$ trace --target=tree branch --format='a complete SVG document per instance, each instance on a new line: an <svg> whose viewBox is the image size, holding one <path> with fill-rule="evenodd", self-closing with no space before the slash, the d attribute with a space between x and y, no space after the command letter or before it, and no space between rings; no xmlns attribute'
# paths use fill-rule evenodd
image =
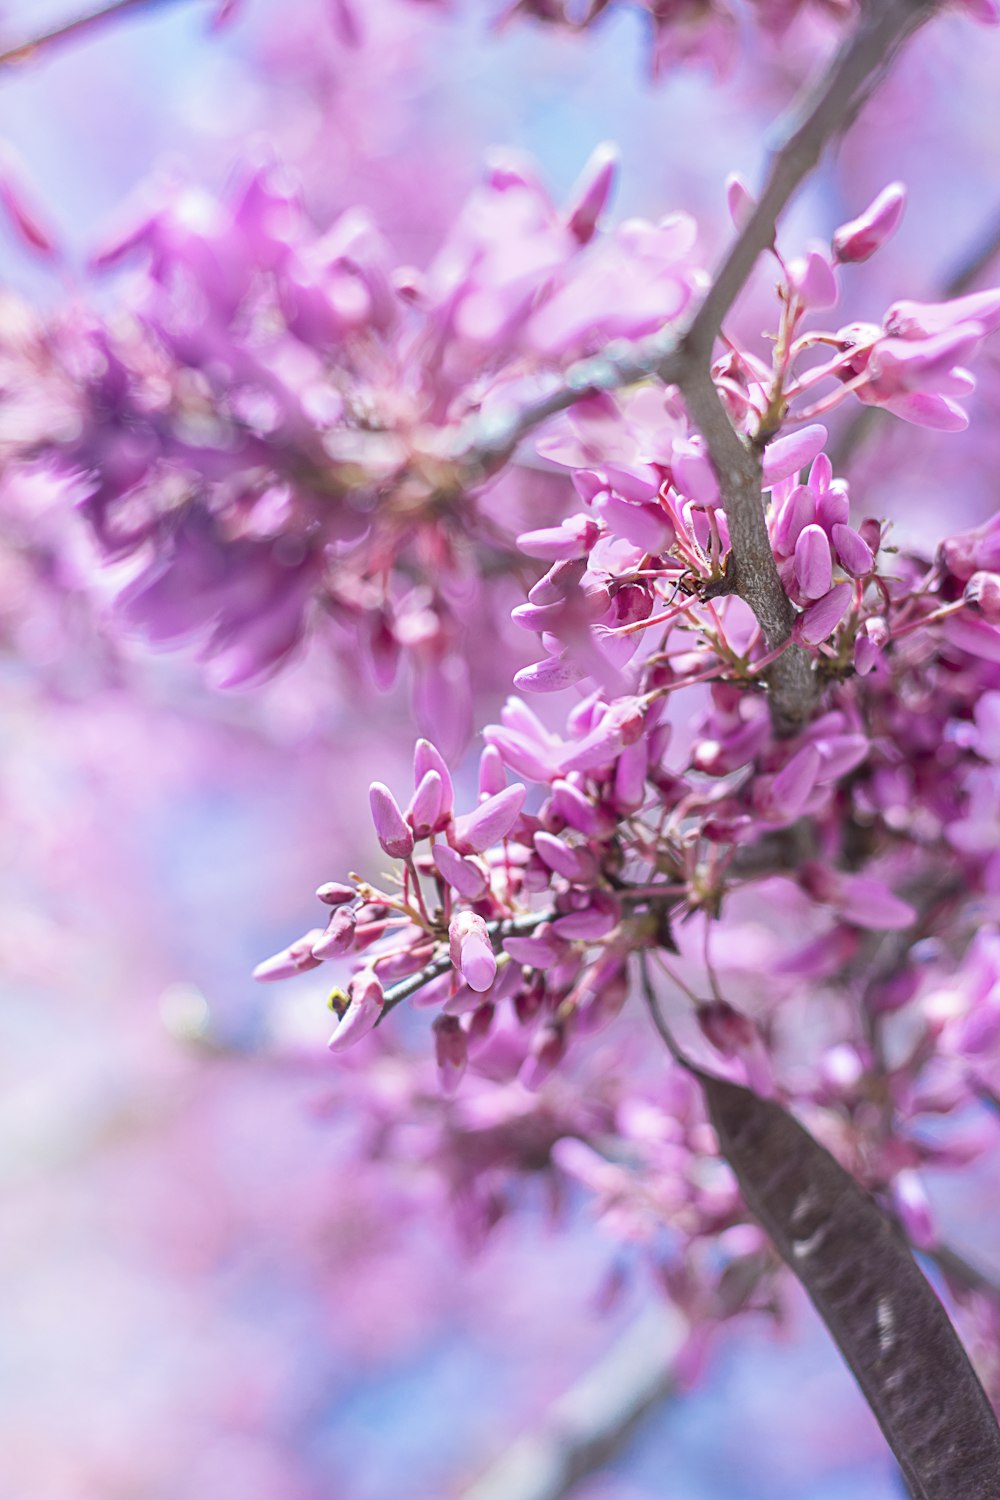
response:
<svg viewBox="0 0 1000 1500"><path fill-rule="evenodd" d="M143 9L149 10L175 2L175 0L112 0L107 4L58 25L43 33L28 37L19 43L5 48L0 54L0 65L15 65L31 60L39 50L52 44L71 39L114 19L128 11Z"/></svg>
<svg viewBox="0 0 1000 1500"><path fill-rule="evenodd" d="M660 1308L638 1317L599 1362L547 1410L538 1429L517 1439L501 1458L459 1495L461 1500L563 1500L583 1478L606 1464L623 1446L644 1417L673 1392L671 1364L683 1347L686 1329L681 1316Z"/></svg>

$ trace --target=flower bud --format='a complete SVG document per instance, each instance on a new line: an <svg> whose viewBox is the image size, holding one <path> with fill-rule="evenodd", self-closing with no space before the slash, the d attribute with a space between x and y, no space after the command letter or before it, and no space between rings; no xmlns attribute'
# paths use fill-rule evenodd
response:
<svg viewBox="0 0 1000 1500"><path fill-rule="evenodd" d="M599 220L613 191L618 173L619 153L614 144L602 143L592 153L570 195L570 205L566 212L567 229L581 245L588 243L594 235Z"/></svg>
<svg viewBox="0 0 1000 1500"><path fill-rule="evenodd" d="M439 773L435 770L428 770L422 778L415 792L406 816L417 839L427 837L439 827L444 803L444 787Z"/></svg>
<svg viewBox="0 0 1000 1500"><path fill-rule="evenodd" d="M350 906L342 905L333 912L325 932L313 946L312 952L315 958L325 960L342 956L349 952L354 943L357 920L354 910Z"/></svg>
<svg viewBox="0 0 1000 1500"><path fill-rule="evenodd" d="M414 838L392 793L385 785L379 782L373 782L370 787L370 807L377 837L382 849L394 859L406 859L413 853Z"/></svg>
<svg viewBox="0 0 1000 1500"><path fill-rule="evenodd" d="M323 937L323 931L317 928L312 930L283 950L258 964L253 971L253 978L258 981L267 982L280 980L319 967L321 960L313 955L313 945Z"/></svg>
<svg viewBox="0 0 1000 1500"><path fill-rule="evenodd" d="M842 263L860 263L866 260L885 244L895 231L902 217L906 200L906 188L902 183L896 182L886 187L858 217L839 227L832 236L832 246L835 258Z"/></svg>
<svg viewBox="0 0 1000 1500"><path fill-rule="evenodd" d="M462 910L453 917L449 927L450 952L453 965L461 974L472 990L481 993L489 989L496 975L497 964L484 919L477 914Z"/></svg>
<svg viewBox="0 0 1000 1500"><path fill-rule="evenodd" d="M356 899L357 893L353 887L339 882L326 882L316 890L316 897L329 906L341 906Z"/></svg>
<svg viewBox="0 0 1000 1500"><path fill-rule="evenodd" d="M453 783L445 760L434 744L423 737L416 742L414 753L414 784L417 788L429 771L435 771L440 778L442 787L442 802L439 817L440 826L444 825L451 813L454 801Z"/></svg>
<svg viewBox="0 0 1000 1500"><path fill-rule="evenodd" d="M964 597L967 602L977 605L985 619L991 624L996 625L1000 624L1000 575L991 572L979 571L970 578L964 590Z"/></svg>
<svg viewBox="0 0 1000 1500"><path fill-rule="evenodd" d="M853 577L860 578L865 577L872 571L874 560L871 550L862 536L850 526L841 523L832 526L832 539L840 562L845 571Z"/></svg>
<svg viewBox="0 0 1000 1500"><path fill-rule="evenodd" d="M821 424L814 424L782 437L777 438L766 447L763 459L763 488L767 489L796 474L815 459L825 446L828 436L827 429Z"/></svg>
<svg viewBox="0 0 1000 1500"><path fill-rule="evenodd" d="M470 859L463 856L446 844L436 844L431 851L434 863L443 878L460 896L470 901L477 901L485 894L487 887L487 879L480 866Z"/></svg>
<svg viewBox="0 0 1000 1500"><path fill-rule="evenodd" d="M462 854L480 853L498 843L509 834L521 812L526 794L526 787L521 783L513 783L502 791L486 799L472 812L455 819L453 845Z"/></svg>
<svg viewBox="0 0 1000 1500"><path fill-rule="evenodd" d="M432 1024L435 1050L435 1057L439 1073L439 1081L443 1093L451 1096L456 1090L466 1067L468 1048L467 1037L458 1018L450 1015L439 1015Z"/></svg>
<svg viewBox="0 0 1000 1500"><path fill-rule="evenodd" d="M373 970L367 969L352 977L348 987L349 1004L328 1042L329 1050L337 1052L345 1050L371 1031L381 1015L385 999L382 985Z"/></svg>
<svg viewBox="0 0 1000 1500"><path fill-rule="evenodd" d="M732 223L737 230L741 230L752 215L756 207L756 202L745 184L738 174L732 173L727 177L725 185L727 206Z"/></svg>
<svg viewBox="0 0 1000 1500"><path fill-rule="evenodd" d="M795 576L802 592L809 600L819 600L831 589L833 579L829 540L823 528L814 523L803 528L795 544L794 559Z"/></svg>
<svg viewBox="0 0 1000 1500"><path fill-rule="evenodd" d="M713 1046L725 1057L732 1057L752 1046L756 1039L756 1029L750 1019L727 1002L720 999L699 1004L697 1014L698 1024L703 1033Z"/></svg>
<svg viewBox="0 0 1000 1500"><path fill-rule="evenodd" d="M852 593L852 585L845 582L836 585L826 594L808 607L796 620L793 630L793 639L805 645L816 645L827 639L842 619L850 604Z"/></svg>

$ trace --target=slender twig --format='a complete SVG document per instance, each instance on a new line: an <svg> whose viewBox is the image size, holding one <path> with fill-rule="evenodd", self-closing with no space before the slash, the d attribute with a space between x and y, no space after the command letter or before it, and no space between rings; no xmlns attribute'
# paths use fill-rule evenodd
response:
<svg viewBox="0 0 1000 1500"><path fill-rule="evenodd" d="M453 965L447 948L440 957L427 964L416 973L401 980L386 991L385 998L377 1025L398 1005L432 981L448 971ZM498 919L487 924L487 932L492 942L508 937L529 935L544 923L553 920L554 912L548 910L515 917Z"/></svg>
<svg viewBox="0 0 1000 1500"><path fill-rule="evenodd" d="M6 46L0 54L0 65L19 64L34 57L42 48L75 38L130 11L149 10L176 2L176 0L111 0L111 2L60 24L43 33L28 36L15 45Z"/></svg>
<svg viewBox="0 0 1000 1500"><path fill-rule="evenodd" d="M564 1500L583 1478L605 1465L621 1449L645 1416L673 1393L672 1363L681 1352L687 1329L680 1315L658 1308L638 1317L608 1353L546 1412L538 1429L518 1439L493 1466L461 1493L461 1500Z"/></svg>
<svg viewBox="0 0 1000 1500"><path fill-rule="evenodd" d="M914 1246L916 1253L924 1256L938 1266L945 1276L968 1291L979 1292L987 1295L1000 1304L1000 1282L978 1268L947 1244L940 1244L930 1249Z"/></svg>

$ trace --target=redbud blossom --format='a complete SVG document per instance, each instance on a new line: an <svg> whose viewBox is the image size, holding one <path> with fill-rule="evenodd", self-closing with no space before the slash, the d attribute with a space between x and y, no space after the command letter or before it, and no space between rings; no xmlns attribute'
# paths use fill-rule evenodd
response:
<svg viewBox="0 0 1000 1500"><path fill-rule="evenodd" d="M763 487L767 489L796 474L815 459L825 445L828 437L827 429L820 424L814 424L773 440L765 450L763 460Z"/></svg>
<svg viewBox="0 0 1000 1500"><path fill-rule="evenodd" d="M794 822L801 816L814 789L822 762L821 754L815 745L807 744L788 760L786 765L774 777L766 794L762 799L762 813L771 821Z"/></svg>
<svg viewBox="0 0 1000 1500"><path fill-rule="evenodd" d="M325 960L342 956L350 951L354 943L357 920L354 910L350 906L340 905L332 914L326 930L312 948L314 957Z"/></svg>
<svg viewBox="0 0 1000 1500"><path fill-rule="evenodd" d="M392 793L382 782L372 782L369 793L371 811L377 837L383 850L394 859L406 859L412 854L414 847L414 838Z"/></svg>
<svg viewBox="0 0 1000 1500"><path fill-rule="evenodd" d="M276 981L319 967L321 960L315 957L312 950L315 943L323 938L323 930L318 928L312 930L285 949L258 964L253 971L253 979L260 981Z"/></svg>
<svg viewBox="0 0 1000 1500"><path fill-rule="evenodd" d="M339 1052L345 1050L371 1031L380 1017L384 1003L384 993L382 985L374 971L367 969L353 976L348 987L349 1004L328 1042L330 1051Z"/></svg>
<svg viewBox="0 0 1000 1500"><path fill-rule="evenodd" d="M453 918L449 927L450 952L453 965L460 972L471 989L480 993L489 989L496 975L497 963L484 919L475 913L461 910Z"/></svg>
<svg viewBox="0 0 1000 1500"><path fill-rule="evenodd" d="M811 605L796 619L792 633L795 640L807 645L816 645L828 638L845 614L850 604L853 587L847 582L834 585L830 591Z"/></svg>
<svg viewBox="0 0 1000 1500"><path fill-rule="evenodd" d="M560 525L521 533L517 538L518 548L528 556L545 560L570 560L583 557L591 550L601 534L598 522L583 516L576 516L563 521Z"/></svg>
<svg viewBox="0 0 1000 1500"><path fill-rule="evenodd" d="M792 261L788 266L789 282L800 302L809 309L820 310L831 308L836 305L839 295L835 274L825 253L820 248L811 248L803 258Z"/></svg>
<svg viewBox="0 0 1000 1500"><path fill-rule="evenodd" d="M824 530L816 523L803 528L795 544L794 559L795 575L803 595L810 600L818 600L828 593L832 586L833 579L829 540Z"/></svg>
<svg viewBox="0 0 1000 1500"><path fill-rule="evenodd" d="M468 1039L459 1019L455 1016L441 1014L435 1020L432 1027L434 1039L435 1055L442 1092L448 1095L454 1094L464 1073L468 1054Z"/></svg>
<svg viewBox="0 0 1000 1500"><path fill-rule="evenodd" d="M517 782L481 802L475 810L455 819L452 843L461 854L480 853L503 840L510 832L519 817L526 795L526 788L523 783Z"/></svg>
<svg viewBox="0 0 1000 1500"><path fill-rule="evenodd" d="M445 821L452 811L454 799L453 785L447 764L435 745L426 739L417 739L414 752L414 784L417 788L428 772L435 771L440 778L442 789L442 797L440 818Z"/></svg>
<svg viewBox="0 0 1000 1500"><path fill-rule="evenodd" d="M569 231L582 245L592 240L599 220L607 205L614 188L619 166L619 152L613 144L603 143L595 149L570 194L569 206L566 211L566 220Z"/></svg>
<svg viewBox="0 0 1000 1500"><path fill-rule="evenodd" d="M424 837L435 831L441 826L442 812L445 800L445 790L439 773L435 770L428 770L418 785L406 814L406 820L411 826L416 838ZM447 813L443 821L447 823Z"/></svg>
<svg viewBox="0 0 1000 1500"><path fill-rule="evenodd" d="M906 189L902 183L894 182L885 188L859 216L839 227L832 237L833 254L840 263L859 263L865 261L886 243L900 223L906 202Z"/></svg>
<svg viewBox="0 0 1000 1500"><path fill-rule="evenodd" d="M967 601L977 605L984 619L993 625L1000 625L1000 574L981 571L974 574L965 586L964 597Z"/></svg>
<svg viewBox="0 0 1000 1500"><path fill-rule="evenodd" d="M725 1057L732 1057L752 1046L756 1040L756 1029L750 1019L727 1002L719 1000L700 1003L697 1009L697 1018L700 1029L713 1046Z"/></svg>
<svg viewBox="0 0 1000 1500"><path fill-rule="evenodd" d="M483 896L487 888L486 876L477 864L471 859L465 857L446 844L435 844L432 853L435 865L446 882L465 899L475 901Z"/></svg>
<svg viewBox="0 0 1000 1500"><path fill-rule="evenodd" d="M889 632L885 620L878 617L870 617L862 623L855 640L854 660L856 669L860 675L865 676L873 671L882 652L889 639Z"/></svg>
<svg viewBox="0 0 1000 1500"><path fill-rule="evenodd" d="M855 577L865 577L872 571L874 560L871 550L862 536L847 524L837 523L832 526L831 534L839 562L846 572Z"/></svg>
<svg viewBox="0 0 1000 1500"><path fill-rule="evenodd" d="M562 1059L566 1050L566 1037L564 1029L555 1022L550 1022L540 1028L533 1039L530 1052L519 1073L519 1080L525 1088L532 1091L537 1090Z"/></svg>
<svg viewBox="0 0 1000 1500"><path fill-rule="evenodd" d="M591 884L596 877L597 864L587 847L574 847L558 836L539 830L534 837L534 848L548 867L571 882L581 884Z"/></svg>

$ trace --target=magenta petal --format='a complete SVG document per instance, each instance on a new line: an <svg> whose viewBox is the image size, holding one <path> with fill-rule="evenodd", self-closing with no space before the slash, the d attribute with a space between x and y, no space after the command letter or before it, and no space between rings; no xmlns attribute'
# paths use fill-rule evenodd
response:
<svg viewBox="0 0 1000 1500"><path fill-rule="evenodd" d="M486 876L475 862L463 856L446 844L436 844L433 848L432 853L435 865L447 883L460 895L470 901L477 901L484 895L487 888Z"/></svg>
<svg viewBox="0 0 1000 1500"><path fill-rule="evenodd" d="M345 1050L371 1031L380 1017L384 1003L384 992L378 977L369 969L351 979L348 990L350 1002L346 1011L329 1039L328 1046L331 1051L339 1052Z"/></svg>
<svg viewBox="0 0 1000 1500"><path fill-rule="evenodd" d="M853 590L851 584L845 582L836 585L825 595L807 608L796 620L793 635L796 640L808 645L815 645L825 640L840 622L849 607Z"/></svg>
<svg viewBox="0 0 1000 1500"><path fill-rule="evenodd" d="M803 528L795 544L794 557L795 576L803 594L810 600L818 600L830 591L833 581L829 539L822 527L814 523Z"/></svg>
<svg viewBox="0 0 1000 1500"><path fill-rule="evenodd" d="M524 783L514 783L503 791L485 800L472 812L456 819L454 831L454 845L462 854L481 853L507 836L515 824L523 806L526 794Z"/></svg>
<svg viewBox="0 0 1000 1500"><path fill-rule="evenodd" d="M887 242L901 220L906 200L906 189L902 183L896 182L886 187L858 217L839 227L833 234L832 243L835 256L841 263L859 263L866 260Z"/></svg>
<svg viewBox="0 0 1000 1500"><path fill-rule="evenodd" d="M377 837L383 850L393 858L406 859L413 853L414 838L392 793L385 785L379 782L372 782L369 794L371 811Z"/></svg>
<svg viewBox="0 0 1000 1500"><path fill-rule="evenodd" d="M825 446L828 434L826 428L819 423L774 440L765 450L763 461L763 487L767 489L796 474L815 459Z"/></svg>
<svg viewBox="0 0 1000 1500"><path fill-rule="evenodd" d="M860 534L851 527L843 524L835 524L832 529L832 538L841 566L853 577L865 577L872 571L874 560L871 550Z"/></svg>

